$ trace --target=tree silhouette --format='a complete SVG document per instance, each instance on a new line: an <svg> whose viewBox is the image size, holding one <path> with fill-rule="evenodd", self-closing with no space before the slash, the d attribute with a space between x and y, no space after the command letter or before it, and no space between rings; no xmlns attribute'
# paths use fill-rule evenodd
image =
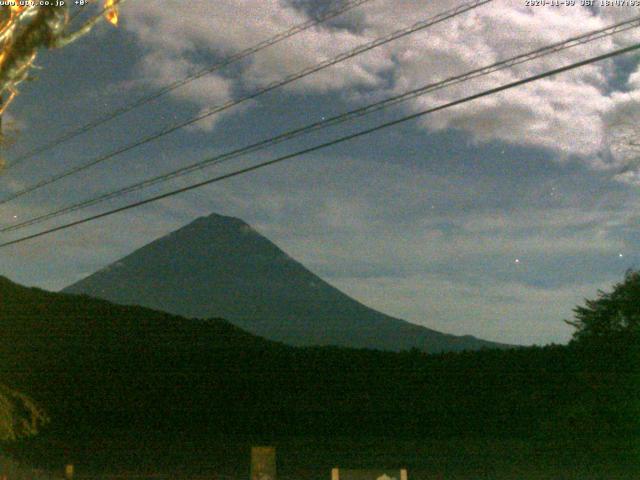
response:
<svg viewBox="0 0 640 480"><path fill-rule="evenodd" d="M577 343L611 341L636 341L640 335L640 271L628 270L625 275L623 282L616 284L610 293L599 291L597 300L586 300L585 306L579 306L574 309L575 321L565 321L576 328L572 340Z"/></svg>

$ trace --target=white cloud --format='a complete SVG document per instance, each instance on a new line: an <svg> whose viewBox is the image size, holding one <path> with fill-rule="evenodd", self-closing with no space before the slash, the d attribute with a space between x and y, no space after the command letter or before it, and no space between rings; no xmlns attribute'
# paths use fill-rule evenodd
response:
<svg viewBox="0 0 640 480"><path fill-rule="evenodd" d="M628 92L616 92L611 96L613 105L604 117L604 125L603 134L608 145L610 154L601 157L596 165L598 168L612 170L616 179L624 183L635 185L640 185L640 103L638 95L640 91L640 85L638 80L640 72L636 72L630 76L628 84L632 90Z"/></svg>
<svg viewBox="0 0 640 480"><path fill-rule="evenodd" d="M154 83L161 85L207 66L214 64L215 60L199 63L193 59L199 55L212 59L235 53L308 20L304 13L279 0L207 1L193 1L184 9L184 3L176 0L168 0L163 2L132 2L127 8L127 27L134 31L146 53L141 65L146 76ZM239 82L251 87L264 86L361 43L365 39L344 29L319 27L309 29L295 37L295 41L284 41L282 45L264 50L243 64L241 79L231 80L226 77L227 72L219 71L176 91L176 95L197 104L205 109L231 99L231 88ZM295 85L293 89L308 88L319 91L345 88L355 84L373 85L377 82L376 71L389 65L387 60L375 52L364 56L351 66L339 66L329 71L321 73Z"/></svg>
<svg viewBox="0 0 640 480"><path fill-rule="evenodd" d="M391 43L290 85L287 90L298 93L340 91L353 99L361 98L362 86L370 90L372 96L380 96L383 85L392 85L388 92L397 93L610 24L630 17L636 9L571 7L563 8L531 8L516 0L498 0L421 32ZM604 122L618 103L606 92L614 63L607 62L583 68L438 113L423 120L423 126L435 130L455 128L467 131L477 143L498 140L518 145L529 145L555 150L560 160L576 154L595 167L601 166L607 147ZM159 83L204 66L194 59L234 53L307 20L307 14L284 0L249 0L193 1L186 7L177 0L167 0L162 2L131 2L126 8L127 25L137 36L146 53L142 63L146 73ZM250 88L268 83L405 26L458 5L447 0L426 3L413 0L397 0L393 2L375 1L360 7L339 24L318 26L259 53L243 63L235 81L220 72L176 94L205 108L231 98L234 86L241 84ZM627 44L640 34L628 32L564 52L416 100L409 106L413 110L426 108L559 66ZM635 177L633 173L619 178ZM202 126L209 129L213 122Z"/></svg>
<svg viewBox="0 0 640 480"><path fill-rule="evenodd" d="M517 145L530 145L553 149L564 154L592 155L601 150L601 114L609 108L609 101L603 93L605 82L603 66L589 66L576 71L543 80L455 107L426 118L423 124L432 129L458 128L469 132L476 141L500 140ZM474 68L601 27L603 22L582 8L566 9L560 14L552 9L532 9L512 1L502 1L454 20L434 31L440 41L435 42L426 35L406 41L406 50L415 54L404 54L407 61L398 68L398 90L419 86L449 74L459 74ZM414 104L415 109L428 108L576 61L611 48L612 40L604 40L593 45L569 50L474 81L418 99Z"/></svg>

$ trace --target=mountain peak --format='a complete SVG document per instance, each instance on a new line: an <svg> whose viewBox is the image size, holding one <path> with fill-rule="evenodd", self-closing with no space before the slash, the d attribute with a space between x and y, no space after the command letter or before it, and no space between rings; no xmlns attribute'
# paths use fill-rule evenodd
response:
<svg viewBox="0 0 640 480"><path fill-rule="evenodd" d="M223 215L215 213L205 216L200 217L194 221L197 222L206 222L212 224L218 224L241 225L247 225L247 223L240 219L236 217Z"/></svg>
<svg viewBox="0 0 640 480"><path fill-rule="evenodd" d="M135 304L188 317L220 317L256 335L294 345L332 345L389 350L401 350L416 348L432 351L472 349L497 345L470 337L457 337L441 333L382 314L352 299L311 272L242 220L214 213L196 220L182 228L145 246L122 259L66 289L70 293L83 293L121 304Z"/></svg>
<svg viewBox="0 0 640 480"><path fill-rule="evenodd" d="M222 215L214 213L207 216L202 216L197 218L190 223L167 235L163 238L170 238L180 233L192 234L195 232L200 232L220 234L234 234L239 233L243 234L250 233L258 233L248 224L242 220L236 217Z"/></svg>
<svg viewBox="0 0 640 480"><path fill-rule="evenodd" d="M231 228L240 228L244 226L249 226L246 222L236 217L222 215L214 213L209 215L199 217L194 220L177 231L186 229L203 228L218 228L222 227Z"/></svg>

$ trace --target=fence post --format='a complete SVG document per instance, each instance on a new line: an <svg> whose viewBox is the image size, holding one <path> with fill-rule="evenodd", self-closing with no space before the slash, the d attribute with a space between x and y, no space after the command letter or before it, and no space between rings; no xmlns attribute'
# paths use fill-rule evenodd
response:
<svg viewBox="0 0 640 480"><path fill-rule="evenodd" d="M275 447L270 447L260 446L251 448L251 465L250 480L277 480L276 469L276 451Z"/></svg>

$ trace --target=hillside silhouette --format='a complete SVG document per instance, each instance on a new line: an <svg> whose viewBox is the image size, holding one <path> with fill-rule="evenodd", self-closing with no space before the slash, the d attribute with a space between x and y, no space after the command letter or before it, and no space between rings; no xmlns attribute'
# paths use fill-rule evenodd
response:
<svg viewBox="0 0 640 480"><path fill-rule="evenodd" d="M103 462L123 454L121 438L127 438L127 449L137 449L139 457L126 457L139 462L179 457L183 447L228 444L227 438L248 438L258 442L301 437L348 439L375 437L402 439L437 439L444 444L453 438L525 439L547 443L551 437L580 442L580 455L587 455L594 440L637 438L638 428L629 399L637 397L630 354L616 348L592 350L561 346L502 349L432 355L416 350L399 353L331 347L297 348L258 338L220 319L187 319L140 307L122 306L84 296L55 293L20 286L4 278L0 279L0 380L34 398L48 413L52 421L38 437L12 449L36 465L48 456L57 465L70 455L84 463ZM627 462L629 452L616 447L618 461Z"/></svg>

